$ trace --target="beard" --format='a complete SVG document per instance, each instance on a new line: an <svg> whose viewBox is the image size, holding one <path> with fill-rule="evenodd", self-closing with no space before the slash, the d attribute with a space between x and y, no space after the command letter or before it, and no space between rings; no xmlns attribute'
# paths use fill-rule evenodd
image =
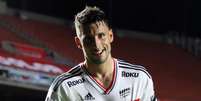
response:
<svg viewBox="0 0 201 101"><path fill-rule="evenodd" d="M99 52L101 53L97 55L91 54L85 55L86 60L90 62L90 63L97 64L101 64L105 62L111 54L111 50L110 52L111 49L107 49L105 48L101 50L103 51Z"/></svg>

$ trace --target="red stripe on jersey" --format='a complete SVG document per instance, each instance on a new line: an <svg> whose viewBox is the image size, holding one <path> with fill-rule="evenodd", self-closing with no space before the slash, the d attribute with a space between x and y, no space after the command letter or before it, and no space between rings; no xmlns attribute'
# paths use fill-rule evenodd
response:
<svg viewBox="0 0 201 101"><path fill-rule="evenodd" d="M138 99L133 100L135 101L140 101L139 97Z"/></svg>
<svg viewBox="0 0 201 101"><path fill-rule="evenodd" d="M94 78L93 75L88 72L85 66L87 64L82 65L84 66L84 68L88 74L88 75L90 79L95 81L98 86L104 91L104 93L108 94L111 89L114 85L116 80L115 81L116 77L116 62L114 58L113 61L113 75L112 80L108 88L104 87L103 83Z"/></svg>
<svg viewBox="0 0 201 101"><path fill-rule="evenodd" d="M99 81L93 77L91 77L92 79L96 81L99 86L103 89L106 94L107 94L115 83L114 80L115 82L116 76L116 63L114 59L113 60L113 68L114 66L113 73L112 82L110 84L108 88L104 87L103 83Z"/></svg>
<svg viewBox="0 0 201 101"><path fill-rule="evenodd" d="M112 87L115 83L116 75L116 63L114 59L113 60L113 65L114 69L113 70L113 74L112 81L109 86L105 91L105 93L108 93Z"/></svg>

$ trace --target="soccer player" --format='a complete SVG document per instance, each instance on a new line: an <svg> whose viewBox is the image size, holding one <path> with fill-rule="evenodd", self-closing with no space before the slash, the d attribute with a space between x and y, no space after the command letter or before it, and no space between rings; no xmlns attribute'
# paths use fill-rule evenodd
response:
<svg viewBox="0 0 201 101"><path fill-rule="evenodd" d="M77 14L74 21L77 35L75 38L75 42L78 48L82 50L84 55L85 61L79 64L73 68L69 71L57 77L52 84L49 89L46 99L46 101L156 101L156 98L154 94L154 90L152 78L143 66L135 65L113 57L111 54L111 44L113 41L113 34L111 26L110 26L106 17L103 11L96 7L86 7L84 10Z"/></svg>

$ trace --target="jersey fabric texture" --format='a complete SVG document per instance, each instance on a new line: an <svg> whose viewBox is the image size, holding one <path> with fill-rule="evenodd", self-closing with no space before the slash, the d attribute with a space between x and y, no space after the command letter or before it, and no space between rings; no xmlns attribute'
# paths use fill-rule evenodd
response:
<svg viewBox="0 0 201 101"><path fill-rule="evenodd" d="M84 63L81 63L70 70L70 71L63 74L57 77L54 81L50 87L46 97L46 101L157 101L157 100L154 94L154 90L152 78L143 66L135 65L129 63L121 60L115 59L114 60L114 66L113 77L112 82L108 88L105 88L104 86L91 76L89 74L84 65Z"/></svg>

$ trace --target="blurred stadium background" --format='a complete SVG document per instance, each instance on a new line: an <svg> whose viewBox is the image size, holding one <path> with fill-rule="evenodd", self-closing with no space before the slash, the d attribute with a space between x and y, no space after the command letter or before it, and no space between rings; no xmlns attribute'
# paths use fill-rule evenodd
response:
<svg viewBox="0 0 201 101"><path fill-rule="evenodd" d="M56 76L68 70L74 65L82 61L82 52L75 47L74 40L75 32L73 28L73 18L76 13L85 7L86 2L90 5L96 5L105 10L111 21L115 35L115 40L112 45L113 49L113 56L124 59L136 64L140 64L146 67L153 77L157 95L160 101L201 101L201 28L201 4L200 0L178 0L174 1L170 0L156 0L152 1L148 0L127 0L125 1L119 0L38 0L0 0L0 101L44 101L48 88Z"/></svg>

